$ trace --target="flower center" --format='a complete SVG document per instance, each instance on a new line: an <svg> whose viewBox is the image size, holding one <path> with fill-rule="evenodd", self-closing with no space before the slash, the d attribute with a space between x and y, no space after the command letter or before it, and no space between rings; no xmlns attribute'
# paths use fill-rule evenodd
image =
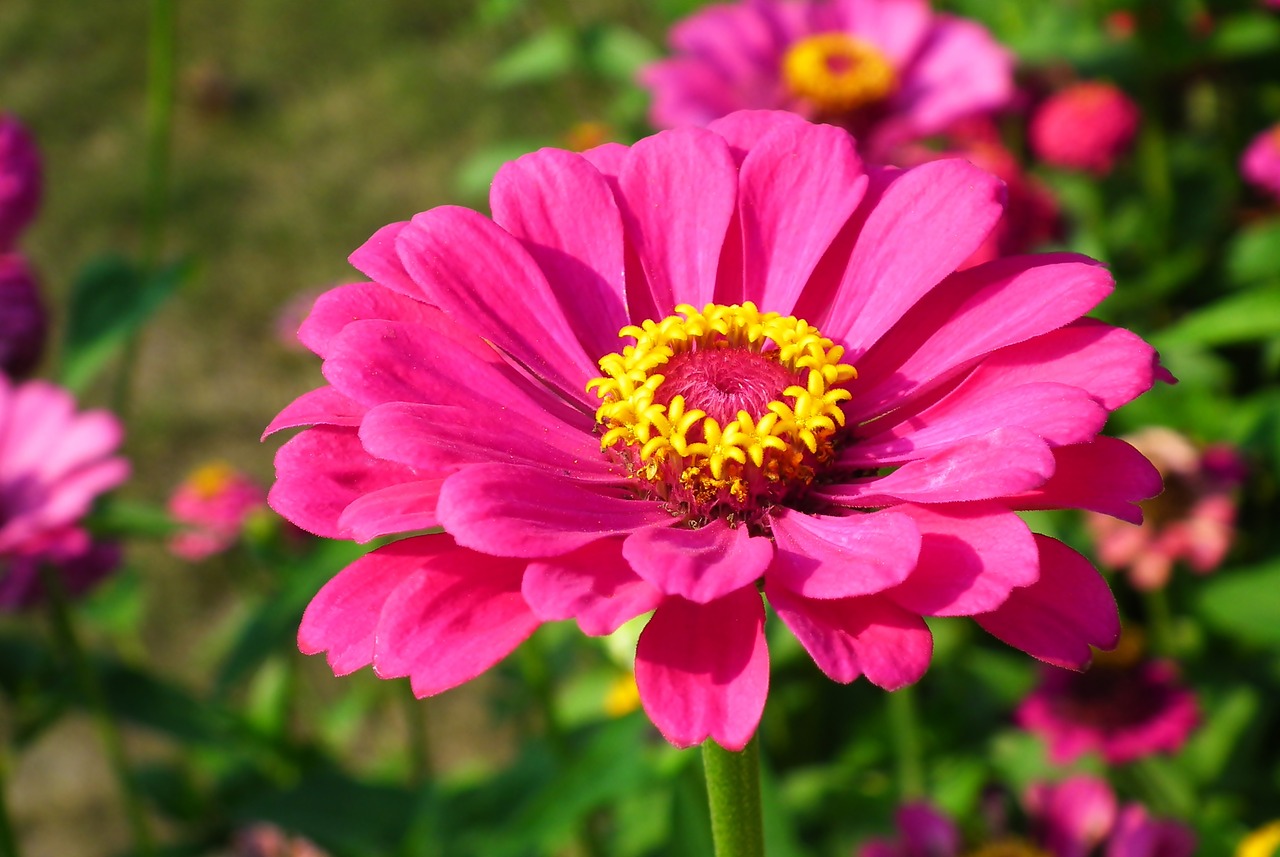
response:
<svg viewBox="0 0 1280 857"><path fill-rule="evenodd" d="M1002 839L995 842L983 845L969 853L968 857L1050 857L1046 852L1021 839Z"/></svg>
<svg viewBox="0 0 1280 857"><path fill-rule="evenodd" d="M885 99L896 87L896 73L880 51L867 41L841 33L825 33L806 38L792 45L783 58L782 72L786 85L793 95L810 103L821 112L829 114L849 112Z"/></svg>
<svg viewBox="0 0 1280 857"><path fill-rule="evenodd" d="M1247 836L1240 844L1236 853L1237 857L1271 857L1280 852L1280 820L1266 825Z"/></svg>
<svg viewBox="0 0 1280 857"><path fill-rule="evenodd" d="M749 302L730 306L707 304L701 312L688 305L677 306L677 315L622 328L620 335L636 342L598 361L604 375L586 385L603 401L595 416L603 432L601 448L616 455L648 492L695 525L718 516L755 523L770 506L798 495L812 483L816 470L834 458L832 437L845 420L839 404L852 395L840 385L856 377L855 368L840 361L844 351L803 320L760 311Z"/></svg>

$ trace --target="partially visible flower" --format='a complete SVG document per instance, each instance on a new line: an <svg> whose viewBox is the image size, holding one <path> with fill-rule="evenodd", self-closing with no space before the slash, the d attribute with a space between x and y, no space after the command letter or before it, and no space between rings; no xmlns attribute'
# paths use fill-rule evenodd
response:
<svg viewBox="0 0 1280 857"><path fill-rule="evenodd" d="M638 687L633 672L625 672L617 675L610 683L606 691L603 703L604 710L607 715L614 718L621 717L634 711L641 707L641 701Z"/></svg>
<svg viewBox="0 0 1280 857"><path fill-rule="evenodd" d="M932 12L926 0L741 0L707 7L673 26L669 37L675 56L649 65L640 72L640 82L654 92L650 118L656 126L704 125L739 109L785 109L817 121L840 125L855 133L865 157L884 164L891 146L937 133L961 118L1005 108L1013 94L1011 55L976 22Z"/></svg>
<svg viewBox="0 0 1280 857"><path fill-rule="evenodd" d="M36 367L43 352L48 326L47 314L39 293L35 275L23 257L16 253L0 254L0 373L15 379L25 377Z"/></svg>
<svg viewBox="0 0 1280 857"><path fill-rule="evenodd" d="M896 820L899 836L898 840L875 840L857 850L857 857L1006 857L1085 857L1096 852L1111 857L1192 857L1196 840L1190 830L1178 822L1152 819L1141 804L1132 803L1121 806L1105 781L1086 776L1075 776L1057 784L1034 784L1023 799L1031 824L1027 830L987 830L982 841L963 844L960 829L950 819L921 802L901 807Z"/></svg>
<svg viewBox="0 0 1280 857"><path fill-rule="evenodd" d="M1235 857L1273 857L1280 852L1280 820L1276 820L1252 832L1240 842L1235 853ZM1280 1L1276 5L1280 6Z"/></svg>
<svg viewBox="0 0 1280 857"><path fill-rule="evenodd" d="M251 514L266 507L266 492L258 483L226 462L217 461L208 463L194 470L178 487L170 499L168 509L174 520L187 527L171 539L169 545L171 552L177 556L192 561L197 561L226 550L237 541L246 522Z"/></svg>
<svg viewBox="0 0 1280 857"><path fill-rule="evenodd" d="M1097 752L1110 764L1119 764L1161 752L1176 752L1184 744L1200 720L1195 695L1179 681L1176 667L1172 662L1149 660L1143 656L1141 642L1133 642L1136 633L1128 630L1113 653L1100 653L1088 670L1079 673L1046 666L1040 686L1021 703L1014 716L1019 725L1047 740L1052 761L1067 764L1086 752Z"/></svg>
<svg viewBox="0 0 1280 857"><path fill-rule="evenodd" d="M233 844L233 857L329 857L329 853L304 837L291 834L273 824L260 822L248 826L236 832Z"/></svg>
<svg viewBox="0 0 1280 857"><path fill-rule="evenodd" d="M1280 200L1280 122L1254 137L1241 157L1240 166L1241 173L1246 180Z"/></svg>
<svg viewBox="0 0 1280 857"><path fill-rule="evenodd" d="M1165 485L1163 493L1143 503L1144 517L1141 524L1128 523L1090 514L1086 520L1096 544L1100 563L1117 568L1126 568L1132 585L1144 591L1165 586L1176 561L1184 559L1195 573L1205 574L1214 571L1223 561L1235 537L1236 490L1245 477L1244 464L1231 448L1219 445L1200 450L1186 437L1165 427L1150 427L1125 438L1145 454L1162 474Z"/></svg>
<svg viewBox="0 0 1280 857"><path fill-rule="evenodd" d="M1078 83L1067 87L1050 96L1037 109L1030 122L1029 139L1032 149L1040 159L1051 165L1091 172L1099 176L1110 172L1116 160L1127 151L1138 129L1139 109L1120 88L1108 83L1095 81Z"/></svg>
<svg viewBox="0 0 1280 857"><path fill-rule="evenodd" d="M564 144L569 150L580 152L595 148L614 140L616 132L612 126L605 122L593 120L586 120L577 123L570 127L564 136Z"/></svg>
<svg viewBox="0 0 1280 857"><path fill-rule="evenodd" d="M0 253L12 249L19 234L26 228L38 210L42 194L42 170L39 152L29 132L11 115L0 113Z"/></svg>
<svg viewBox="0 0 1280 857"><path fill-rule="evenodd" d="M312 288L302 291L289 298L280 306L275 315L274 332L276 341L288 351L304 351L298 340L298 331L323 289Z"/></svg>
<svg viewBox="0 0 1280 857"><path fill-rule="evenodd" d="M925 615L971 616L991 634L1047 662L1076 668L1119 637L1118 611L1103 579L1084 557L1055 539L1033 534L1017 511L1032 508L1089 508L1136 520L1136 502L1159 491L1158 474L1131 446L1099 434L1110 412L1166 377L1152 348L1132 333L1084 317L1113 287L1101 265L1072 254L1009 257L958 272L1002 214L1000 180L959 159L867 171L846 131L781 112L740 112L716 123L577 154L544 148L503 167L491 186L492 217L442 206L380 230L351 258L372 280L322 295L299 334L324 360L325 385L290 404L269 429L309 425L278 452L272 507L309 532L342 539L410 535L367 554L329 581L307 608L298 637L304 652L325 652L340 675L374 663L381 677L409 676L418 696L437 694L487 671L545 621L572 619L594 636L643 616L635 670L644 710L671 743L743 747L755 731L768 694L769 666L762 595L828 677L897 689L924 675L933 646Z"/></svg>
<svg viewBox="0 0 1280 857"><path fill-rule="evenodd" d="M14 610L37 602L43 590L40 579L41 567L48 567L60 574L70 594L81 594L114 567L116 555L114 547L94 543L80 523L97 496L123 482L129 473L128 462L114 454L123 434L117 418L103 411L76 413L73 397L63 389L39 380L15 385L0 374L0 516L0 608Z"/></svg>
<svg viewBox="0 0 1280 857"><path fill-rule="evenodd" d="M1136 31L1136 16L1131 10L1116 10L1107 14L1104 19L1104 30L1113 41L1125 41L1133 37Z"/></svg>

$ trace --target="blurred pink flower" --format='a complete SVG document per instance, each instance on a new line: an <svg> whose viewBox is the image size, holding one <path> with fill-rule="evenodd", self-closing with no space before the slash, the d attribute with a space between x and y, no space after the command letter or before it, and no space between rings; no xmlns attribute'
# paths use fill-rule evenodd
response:
<svg viewBox="0 0 1280 857"><path fill-rule="evenodd" d="M40 157L34 141L25 128L11 115L0 113L0 253L12 249L18 236L27 226L37 213L42 196L42 173Z"/></svg>
<svg viewBox="0 0 1280 857"><path fill-rule="evenodd" d="M713 123L576 154L547 148L506 165L492 182L492 220L464 208L440 207L379 230L351 259L372 280L322 295L299 335L323 359L327 385L294 401L268 429L311 425L279 449L270 505L292 522L323 537L366 539L442 527L446 533L405 539L375 550L330 580L308 607L298 638L304 652L325 652L339 675L373 663L380 677L408 676L420 697L449 689L487 670L545 621L575 618L586 633L599 636L653 610L636 647L636 677L645 711L671 742L685 747L710 738L738 750L756 730L769 682L761 592L825 673L841 683L863 676L889 690L915 681L927 670L933 641L923 616L972 616L991 634L1048 662L1077 668L1119 636L1117 608L1103 579L1078 552L1028 529L1017 509L1087 508L1138 521L1138 502L1159 490L1158 473L1128 444L1098 435L1109 412L1168 376L1140 337L1082 316L1112 290L1111 276L1093 260L1070 254L1014 257L954 272L984 241L1002 213L1000 180L959 159L867 173L847 132L781 112L742 112Z"/></svg>
<svg viewBox="0 0 1280 857"><path fill-rule="evenodd" d="M298 342L298 330L302 323L310 312L317 298L325 290L316 288L300 292L287 299L280 307L275 318L274 333L276 341L289 351L305 351Z"/></svg>
<svg viewBox="0 0 1280 857"><path fill-rule="evenodd" d="M669 38L676 56L651 64L640 72L640 82L654 93L650 117L656 126L703 125L739 109L785 109L817 121L841 125L857 135L864 157L881 164L892 146L939 132L958 119L1004 108L1013 95L1011 55L976 22L931 12L928 0L742 0L708 7L674 25Z"/></svg>
<svg viewBox="0 0 1280 857"><path fill-rule="evenodd" d="M196 562L226 550L237 541L248 518L252 513L266 507L266 491L252 479L225 462L218 461L206 464L193 471L176 489L168 504L170 514L176 522L188 527L170 539L169 548L175 556Z"/></svg>
<svg viewBox="0 0 1280 857"><path fill-rule="evenodd" d="M101 410L76 414L74 400L67 391L39 380L16 385L0 374L0 607L11 610L34 604L41 596L40 567L47 566L57 569L70 593L80 594L113 568L116 555L113 547L94 544L80 522L97 496L123 482L129 472L127 461L114 455L121 439L121 426L114 416Z"/></svg>
<svg viewBox="0 0 1280 857"><path fill-rule="evenodd" d="M1034 784L1023 801L1031 823L1028 831L987 830L987 840L963 849L960 829L947 817L922 802L901 806L896 817L899 839L874 840L857 849L857 857L959 857L963 854L1038 857L1085 857L1096 852L1111 857L1191 857L1195 849L1195 838L1189 828L1175 821L1152 819L1142 805L1135 803L1120 806L1106 781L1086 776L1075 776L1057 784Z"/></svg>
<svg viewBox="0 0 1280 857"><path fill-rule="evenodd" d="M1109 83L1094 81L1071 85L1050 96L1037 109L1030 122L1029 139L1032 149L1041 160L1055 166L1088 171L1101 176L1110 172L1116 159L1127 151L1137 131L1140 117L1137 107L1121 89Z"/></svg>
<svg viewBox="0 0 1280 857"><path fill-rule="evenodd" d="M1255 136L1241 157L1240 166L1241 173L1246 180L1280 200L1280 122Z"/></svg>
<svg viewBox="0 0 1280 857"><path fill-rule="evenodd" d="M1217 445L1201 451L1184 436L1164 427L1151 427L1125 438L1154 463L1164 478L1164 492L1142 504L1146 515L1140 524L1128 523L1097 515L1088 515L1086 522L1095 541L1100 562L1108 566L1127 569L1131 583L1138 589L1151 590L1165 586L1176 561L1185 560L1193 571L1202 574L1214 571L1223 561L1235 537L1236 490L1246 477L1243 462L1232 449Z"/></svg>
<svg viewBox="0 0 1280 857"><path fill-rule="evenodd" d="M38 288L35 276L23 257L16 253L0 254L0 373L13 378L25 377L36 367L42 354L47 333L48 319Z"/></svg>
<svg viewBox="0 0 1280 857"><path fill-rule="evenodd" d="M1149 660L1142 655L1142 642L1128 631L1113 654L1100 654L1087 671L1077 673L1046 666L1040 686L1021 703L1014 716L1020 726L1043 737L1048 743L1051 759L1057 763L1070 763L1087 752L1097 752L1108 764L1120 764L1161 752L1179 751L1200 721L1196 697L1179 680L1176 666L1172 662Z"/></svg>
<svg viewBox="0 0 1280 857"><path fill-rule="evenodd" d="M233 857L329 857L329 853L302 836L290 834L274 824L260 822L248 826L236 832L233 845Z"/></svg>

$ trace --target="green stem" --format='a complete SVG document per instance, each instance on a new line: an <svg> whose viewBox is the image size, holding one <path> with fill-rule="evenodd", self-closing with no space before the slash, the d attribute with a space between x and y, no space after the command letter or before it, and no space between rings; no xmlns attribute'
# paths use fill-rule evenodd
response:
<svg viewBox="0 0 1280 857"><path fill-rule="evenodd" d="M922 798L925 793L925 781L922 746L915 697L915 687L908 686L886 694L890 727L897 763L900 796L905 801Z"/></svg>
<svg viewBox="0 0 1280 857"><path fill-rule="evenodd" d="M16 836L9 811L8 799L9 759L8 747L0 747L0 857L19 857L19 849Z"/></svg>
<svg viewBox="0 0 1280 857"><path fill-rule="evenodd" d="M715 857L764 857L764 845L760 783L760 765L758 737L754 736L741 752L727 751L710 739L701 746L711 818Z"/></svg>
<svg viewBox="0 0 1280 857"><path fill-rule="evenodd" d="M1151 650L1156 655L1164 657L1176 657L1177 644L1173 618L1166 588L1162 587L1145 592L1145 600L1148 626L1150 630Z"/></svg>
<svg viewBox="0 0 1280 857"><path fill-rule="evenodd" d="M153 837L135 786L120 730L110 711L104 690L92 667L76 632L66 590L56 570L46 567L42 572L42 583L49 606L56 641L71 669L80 691L89 706L110 764L121 791L121 798L134 840L136 853L142 857L151 857L156 851Z"/></svg>
<svg viewBox="0 0 1280 857"><path fill-rule="evenodd" d="M430 776L432 770L430 746L427 728L427 700L418 698L412 693L412 689L406 684L408 693L404 694L406 722L408 733L410 759L409 782L412 787L418 787L424 784Z"/></svg>

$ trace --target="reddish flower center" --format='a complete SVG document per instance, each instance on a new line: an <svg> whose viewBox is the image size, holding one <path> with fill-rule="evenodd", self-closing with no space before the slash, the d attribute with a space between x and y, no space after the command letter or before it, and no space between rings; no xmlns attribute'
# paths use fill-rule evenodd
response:
<svg viewBox="0 0 1280 857"><path fill-rule="evenodd" d="M1062 719L1108 732L1113 732L1148 722L1169 705L1171 690L1169 686L1152 678L1144 664L1129 666L1112 666L1096 663L1087 672L1065 676L1063 693L1055 698L1054 708Z"/></svg>
<svg viewBox="0 0 1280 857"><path fill-rule="evenodd" d="M693 350L673 355L663 367L664 383L655 391L654 402L669 406L676 396L683 396L687 407L699 409L723 426L735 421L740 410L756 421L768 413L768 403L781 399L785 389L805 382L803 377L762 354L740 349Z"/></svg>

